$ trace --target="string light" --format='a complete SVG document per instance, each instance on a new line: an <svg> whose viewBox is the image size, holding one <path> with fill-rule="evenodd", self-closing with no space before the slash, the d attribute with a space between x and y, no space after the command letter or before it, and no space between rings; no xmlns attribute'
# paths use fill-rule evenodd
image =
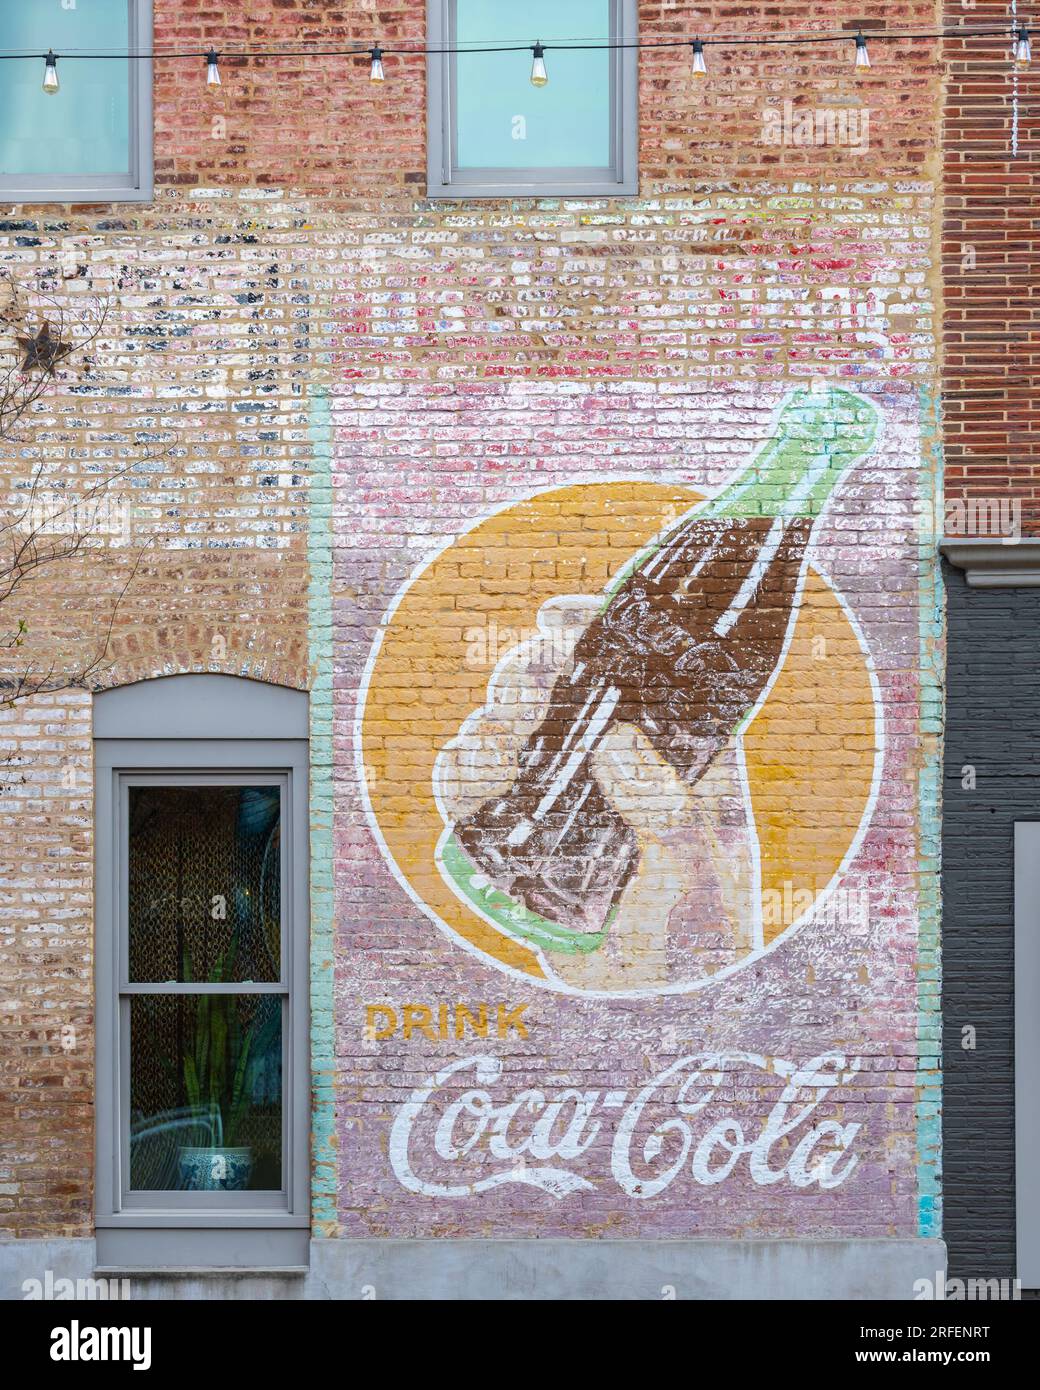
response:
<svg viewBox="0 0 1040 1390"><path fill-rule="evenodd" d="M291 47L280 49L235 49L231 56L244 60L260 58L372 56L371 81L385 81L381 60L387 52L409 57L444 55L459 56L529 51L533 56L531 79L534 86L545 86L549 80L544 57L549 47L564 51L662 50L690 46L693 50L693 72L698 76L706 75L703 41L694 38L647 38L596 41L560 39L551 44L511 42L469 47L428 47L421 43L388 49L357 43L347 48ZM1013 59L1022 65L1031 62L1030 32L1024 24L1013 27L1006 25L974 28L953 27L928 31L884 30L871 34L874 42L949 40L959 43L974 39L1007 38L1010 32ZM159 61L204 58L207 69L207 86L221 86L217 50L205 52L166 50L82 50L63 53L62 59ZM755 47L847 43L848 33L803 32L748 36L715 34L709 42L732 47ZM0 50L0 61L40 57L46 62L45 83L48 92L58 91L57 56L52 52L36 55ZM855 67L869 69L871 65L866 39L861 31L855 35Z"/></svg>
<svg viewBox="0 0 1040 1390"><path fill-rule="evenodd" d="M544 60L544 46L539 42L532 47L533 59L530 80L535 87L543 87L549 82Z"/></svg>
<svg viewBox="0 0 1040 1390"><path fill-rule="evenodd" d="M58 93L60 85L57 69L57 57L51 49L45 57L45 72L42 85L43 91L48 94Z"/></svg>

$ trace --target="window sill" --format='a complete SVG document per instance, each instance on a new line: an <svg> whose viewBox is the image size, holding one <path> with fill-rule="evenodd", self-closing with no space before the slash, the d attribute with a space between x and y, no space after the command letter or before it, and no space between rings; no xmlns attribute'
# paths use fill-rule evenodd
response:
<svg viewBox="0 0 1040 1390"><path fill-rule="evenodd" d="M225 1278L230 1276L253 1277L304 1278L310 1273L308 1265L260 1266L218 1266L212 1265L194 1266L190 1265L174 1266L167 1265L150 1267L146 1265L132 1266L121 1265L96 1265L92 1271L95 1278L103 1277L113 1279L141 1277L154 1278Z"/></svg>
<svg viewBox="0 0 1040 1390"><path fill-rule="evenodd" d="M95 1228L162 1229L202 1228L227 1230L265 1228L310 1228L310 1217L272 1208L202 1209L183 1208L129 1209L113 1214L98 1214L95 1218Z"/></svg>
<svg viewBox="0 0 1040 1390"><path fill-rule="evenodd" d="M311 1233L308 1219L283 1216L279 1222L268 1214L249 1222L225 1220L222 1224L198 1220L187 1214L146 1225L136 1216L133 1223L104 1224L106 1218L98 1218L95 1231L96 1264L99 1269L118 1269L127 1274L138 1273L200 1271L250 1274L262 1271L308 1268Z"/></svg>
<svg viewBox="0 0 1040 1390"><path fill-rule="evenodd" d="M509 201L514 200L610 198L638 197L638 179L620 181L599 181L582 184L569 182L534 184L439 182L429 181L427 187L427 198L431 200L464 202L472 199Z"/></svg>
<svg viewBox="0 0 1040 1390"><path fill-rule="evenodd" d="M35 189L22 187L5 187L0 183L0 199L4 206L18 206L26 204L37 206L97 205L147 203L154 201L154 190L152 186L132 187L56 188L40 187Z"/></svg>

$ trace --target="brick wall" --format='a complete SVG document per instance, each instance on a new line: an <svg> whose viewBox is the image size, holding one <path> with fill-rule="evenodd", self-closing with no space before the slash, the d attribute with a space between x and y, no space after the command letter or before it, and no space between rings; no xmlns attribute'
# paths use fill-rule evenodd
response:
<svg viewBox="0 0 1040 1390"><path fill-rule="evenodd" d="M38 409L32 436L73 477L146 446L150 458L129 488L135 546L113 543L27 608L35 641L67 646L152 536L113 633L111 683L179 670L227 670L305 686L326 660L334 669L336 968L330 996L339 1091L327 1231L903 1234L935 1230L935 972L929 832L917 795L938 729L929 634L935 587L920 566L913 518L935 482L929 393L936 383L938 69L934 47L919 42L875 47L873 70L855 78L850 44L839 47L710 50L711 81L694 86L685 49L641 55L640 198L428 204L423 197L425 95L421 59L390 57L383 89L367 84L364 61L225 63L221 95L204 98L201 63L156 68L156 205L144 209L12 208L2 228L4 261L24 277L72 252L83 273L53 283L57 294L106 294L113 310L87 376L63 382ZM378 848L385 829L358 786L359 682L392 602L411 571L492 512L554 487L576 486L574 531L538 548L513 534L515 573L474 555L458 576L471 608L516 631L534 620L533 595L592 593L685 498L721 486L768 438L775 409L815 377L856 391L883 423L881 440L818 534L813 599L838 626L810 673L808 723L782 702L773 710L773 771L798 765L807 738L827 773L815 808L784 790L759 810L787 846L779 866L796 885L813 877L813 829L849 830L838 890L871 895L865 924L823 917L789 933L771 953L694 992L590 1001L530 983L531 957L504 945L519 977L457 930L443 931L419 889ZM401 1103L428 1072L491 1048L507 1074L491 1085L499 1102L523 1086L635 1092L656 1073L700 1048L744 1054L711 1104L756 1134L781 1092L778 1065L835 1050L856 1060L816 1117L852 1127L858 1171L832 1189L762 1186L742 1170L721 1188L675 1183L654 1202L619 1196L600 1157L622 1111L608 1110L578 1189L560 1203L524 1181L501 1184L489 1200L410 1193L387 1156ZM82 787L69 805L38 795L21 821L9 893L18 907L4 965L14 1063L3 1097L0 1211L10 1232L84 1232L90 1227L89 974L80 930L54 933L53 991L36 997L36 937L56 920L33 896L39 855L67 856L79 888L90 889L89 797ZM256 5L233 32L215 12L158 1L156 46L346 44L358 38L422 39L424 6ZM406 655L377 737L383 754L431 744L422 693L457 680L464 651L433 659L457 615L453 599ZM831 29L834 21L797 2L748 9L643 3L645 32L755 33L758 26ZM316 437L328 429L332 491L331 628L307 620L307 494ZM765 143L764 122L786 109L869 112L865 146ZM440 1006L528 1004L527 1029L489 1042L438 1037ZM380 1040L365 1032L367 1004L429 1006L434 1030ZM878 773L857 815L826 794L851 751ZM874 4L865 24L932 27L932 5ZM83 696L65 697L73 716L66 762L90 757ZM619 525L603 529L600 486L618 476L638 488L617 502ZM36 768L36 716L19 711L11 749ZM77 1023L75 1050L61 1050L61 1026ZM386 811L406 823L415 795ZM772 1158L789 1163L797 1140L783 1141ZM849 726L856 678L862 728ZM7 467L31 465L29 440Z"/></svg>
<svg viewBox="0 0 1040 1390"><path fill-rule="evenodd" d="M987 591L966 586L963 574L950 570L947 577L949 635L943 831L943 890L944 1132L947 1239L953 1276L1015 1275L1013 821L1035 816L1033 661L1036 600L1031 589ZM949 40L945 47L943 273L945 282L943 392L945 479L948 535L987 535L980 522L995 502L1006 504L1004 531L1019 520L1026 536L1037 533L1035 394L1037 360L1034 297L1039 253L1032 191L1037 143L1035 69L1009 66L1006 42L995 40L979 46ZM1032 7L980 2L971 12L972 25L1000 24L1015 13L1021 22L1036 22ZM946 23L962 22L962 6L949 4Z"/></svg>
<svg viewBox="0 0 1040 1390"><path fill-rule="evenodd" d="M945 280L943 400L946 492L951 501L996 497L1014 499L1021 507L1024 530L1035 533L1038 517L1036 416L1037 330L1033 305L1038 262L1038 245L1032 192L1037 143L1035 68L1018 69L1006 60L1010 45L1002 39L948 42L944 46L947 74L944 104L943 151L944 184L943 267ZM998 26L1017 12L1021 21L1035 20L1030 7L979 0L968 15L959 3L945 6L946 25Z"/></svg>
<svg viewBox="0 0 1040 1390"><path fill-rule="evenodd" d="M811 5L791 0L738 15L724 2L691 7L682 0L640 0L640 31L664 38L721 35L744 37L763 31L850 33L848 45L821 44L813 48L710 48L711 81L700 85L689 80L690 52L684 48L647 49L640 56L640 162L642 191L683 193L717 180L772 172L819 177L848 169L849 151L836 145L773 147L761 143L762 106L786 97L804 107L869 104L873 116L870 164L892 176L919 172L934 160L938 110L935 103L937 44L911 39L876 47L872 72L852 78L853 37L857 27L934 30L938 17L933 3L872 4L848 22L817 14ZM294 56L243 63L224 58L220 94L203 98L202 64L172 63L156 70L156 171L166 185L296 187L388 205L400 198L421 197L425 187L425 72L421 55L386 54L384 87L369 84L367 55L320 61ZM231 18L204 8L157 4L156 47L250 46L272 52L309 45L336 48L382 41L387 49L423 43L426 6L419 0L385 4L312 4L305 0L257 0L246 17ZM897 87L889 80L895 66L901 76Z"/></svg>
<svg viewBox="0 0 1040 1390"><path fill-rule="evenodd" d="M0 748L17 752L17 762L5 769L3 793L4 847L0 868L0 936L3 958L2 1013L0 1017L0 1108L3 1133L0 1148L0 1227L5 1235L31 1236L80 1233L92 1224L93 1132L93 1044L92 894L89 696L81 692L40 697L0 714ZM70 792L68 768L79 773L79 785Z"/></svg>
<svg viewBox="0 0 1040 1390"><path fill-rule="evenodd" d="M205 201L189 211L161 199L154 208L109 213L13 210L3 222L4 264L21 284L46 291L37 311L88 321L97 303L107 307L108 323L90 358L41 399L3 454L12 512L20 510L33 467L43 466L40 507L59 522L65 489L84 494L99 477L116 477L98 517L95 544L78 558L43 571L19 592L16 614L29 630L17 655L37 673L86 667L104 653L93 683L106 685L189 670L224 671L297 686L308 685L306 492L311 452L299 381L307 367L308 310L295 269L302 249L291 210L252 202L238 220L212 217ZM89 696L72 692L29 700L4 713L0 737L5 832L0 894L3 939L0 1032L0 1226L9 1235L81 1234L92 1226L93 1125L92 758ZM84 271L62 277L62 256Z"/></svg>

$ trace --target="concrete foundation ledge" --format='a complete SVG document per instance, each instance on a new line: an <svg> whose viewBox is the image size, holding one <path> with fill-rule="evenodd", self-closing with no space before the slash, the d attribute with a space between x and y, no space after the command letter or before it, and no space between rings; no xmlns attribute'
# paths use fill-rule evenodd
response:
<svg viewBox="0 0 1040 1390"><path fill-rule="evenodd" d="M321 1286L325 1297L483 1300L840 1299L913 1299L915 1280L934 1277L946 1267L945 1245L939 1240L757 1241L659 1240L387 1240L356 1241L312 1240L310 1283Z"/></svg>
<svg viewBox="0 0 1040 1390"><path fill-rule="evenodd" d="M945 1243L935 1239L849 1240L487 1240L459 1239L311 1240L309 1271L148 1270L142 1271L98 1270L93 1239L0 1241L0 1299L135 1299L502 1300L911 1300L920 1296L922 1279L933 1288L946 1269Z"/></svg>

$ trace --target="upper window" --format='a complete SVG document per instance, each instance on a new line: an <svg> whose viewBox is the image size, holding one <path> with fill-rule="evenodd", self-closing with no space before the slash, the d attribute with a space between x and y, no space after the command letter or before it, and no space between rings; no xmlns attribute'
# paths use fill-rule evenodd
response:
<svg viewBox="0 0 1040 1390"><path fill-rule="evenodd" d="M152 0L75 0L70 4L52 0L22 0L0 6L0 52L27 55L4 59L0 91L0 201L100 202L149 199L152 192L151 139L151 59L126 55L150 54L152 38ZM53 52L56 62L48 66L43 55Z"/></svg>
<svg viewBox="0 0 1040 1390"><path fill-rule="evenodd" d="M506 0L429 0L428 185L430 197L626 194L637 192L637 65L635 48L594 46L635 42L636 0L528 0L520 8ZM535 45L544 46L543 71L534 71ZM472 51L498 46L507 52ZM515 48L529 41L532 51Z"/></svg>

